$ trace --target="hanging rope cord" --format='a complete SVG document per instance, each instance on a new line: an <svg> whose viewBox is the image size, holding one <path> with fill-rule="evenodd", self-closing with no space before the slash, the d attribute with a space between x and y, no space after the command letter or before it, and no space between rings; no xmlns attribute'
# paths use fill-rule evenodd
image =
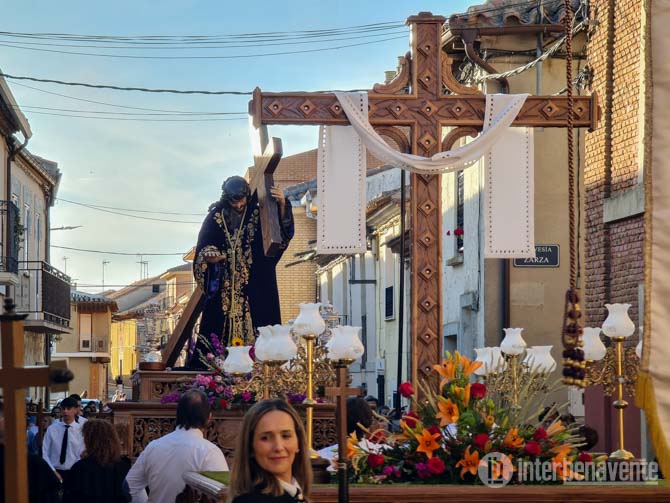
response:
<svg viewBox="0 0 670 503"><path fill-rule="evenodd" d="M567 119L568 166L569 228L569 245L570 259L569 288L566 293L565 300L564 322L562 331L563 355L563 380L565 384L585 387L585 368L584 353L580 348L581 344L580 337L582 330L580 324L581 312L579 306L579 297L577 291L577 254L576 239L575 196L574 136L574 131L572 69L572 23L573 15L570 0L565 0L565 15L564 19L565 27L566 67L566 93L568 114Z"/></svg>

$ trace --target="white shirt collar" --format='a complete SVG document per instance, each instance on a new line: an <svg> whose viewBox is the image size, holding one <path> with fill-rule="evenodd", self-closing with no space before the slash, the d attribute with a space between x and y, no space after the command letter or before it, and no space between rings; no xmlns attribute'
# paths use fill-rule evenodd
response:
<svg viewBox="0 0 670 503"><path fill-rule="evenodd" d="M199 438L204 438L204 436L202 430L198 428L194 428L192 427L188 429L188 430L180 426L178 426L173 432L185 435L195 436Z"/></svg>
<svg viewBox="0 0 670 503"><path fill-rule="evenodd" d="M298 492L302 492L300 487L298 483L295 478L292 478L291 483L289 483L279 478L277 479L281 486L291 497L295 497Z"/></svg>

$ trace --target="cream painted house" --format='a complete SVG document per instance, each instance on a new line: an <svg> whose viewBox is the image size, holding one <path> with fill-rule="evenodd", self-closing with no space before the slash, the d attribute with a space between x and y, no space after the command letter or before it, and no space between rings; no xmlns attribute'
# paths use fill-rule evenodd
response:
<svg viewBox="0 0 670 503"><path fill-rule="evenodd" d="M106 403L108 396L108 388L110 355L110 343L112 319L112 315L118 308L115 302L101 296L78 291L72 291L71 298L71 324L73 333L56 343L52 359L65 360L69 369L74 373L74 379L69 384L69 392L80 394L86 393L87 397L101 400Z"/></svg>
<svg viewBox="0 0 670 503"><path fill-rule="evenodd" d="M53 341L70 335L70 278L49 263L50 211L55 199L61 175L56 163L30 153L27 146L32 136L32 132L4 78L0 77L0 249L0 300L8 296L14 299L17 311L28 315L25 324L26 338L25 363L29 365L49 363ZM46 400L48 395L46 388L31 388L28 393L33 400Z"/></svg>

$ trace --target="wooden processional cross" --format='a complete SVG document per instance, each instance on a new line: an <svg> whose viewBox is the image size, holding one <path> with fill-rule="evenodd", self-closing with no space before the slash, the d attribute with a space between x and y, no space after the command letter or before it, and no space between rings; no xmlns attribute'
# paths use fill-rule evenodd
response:
<svg viewBox="0 0 670 503"><path fill-rule="evenodd" d="M456 140L462 137L475 135L482 129L485 112L486 97L478 89L458 84L452 72L452 61L441 48L441 35L445 18L427 13L421 13L406 20L411 27L412 50L405 58L401 58L400 71L394 80L384 85L376 84L369 93L369 120L379 134L390 139L404 152L427 157L450 149ZM416 383L420 375L426 377L442 356L441 340L442 326L441 265L441 179L439 175L411 175L411 329L412 359L411 380ZM349 123L335 95L331 93L312 93L296 92L266 93L257 88L249 105L254 127L259 129L268 124L345 125ZM566 127L569 113L567 97L558 96L529 96L514 122L514 126L537 127ZM572 114L575 127L594 127L597 116L597 99L593 96L574 97ZM442 140L442 127L456 128Z"/></svg>
<svg viewBox="0 0 670 503"><path fill-rule="evenodd" d="M0 317L0 330L2 357L2 367L0 371L0 386L2 390L4 410L4 460L5 502L28 502L26 419L25 388L33 386L47 386L49 382L49 366L39 366L24 368L24 340L23 321L28 315L14 313L14 305L11 299L5 299L5 311Z"/></svg>

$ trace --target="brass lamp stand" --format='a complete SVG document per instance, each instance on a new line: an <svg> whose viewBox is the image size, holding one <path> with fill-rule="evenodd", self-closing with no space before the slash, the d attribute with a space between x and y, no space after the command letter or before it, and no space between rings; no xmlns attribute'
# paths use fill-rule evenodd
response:
<svg viewBox="0 0 670 503"><path fill-rule="evenodd" d="M303 403L306 408L306 429L307 441L310 451L310 458L313 459L319 458L319 456L313 448L313 409L315 402L313 396L314 354L314 342L317 336L316 334L306 334L301 336L306 342L307 377L307 382L306 397Z"/></svg>
<svg viewBox="0 0 670 503"><path fill-rule="evenodd" d="M620 336L612 337L612 341L616 343L617 363L617 399L613 404L614 408L618 410L619 436L619 449L610 454L609 458L615 460L630 460L634 458L634 454L624 449L624 409L628 406L628 402L623 397L623 386L626 379L623 373L623 341L627 338Z"/></svg>
<svg viewBox="0 0 670 503"><path fill-rule="evenodd" d="M286 362L282 360L263 360L263 399L270 399L272 396L271 390L272 390L271 382L273 382L273 374L276 374L276 370L282 365ZM275 372L271 372L274 368Z"/></svg>

